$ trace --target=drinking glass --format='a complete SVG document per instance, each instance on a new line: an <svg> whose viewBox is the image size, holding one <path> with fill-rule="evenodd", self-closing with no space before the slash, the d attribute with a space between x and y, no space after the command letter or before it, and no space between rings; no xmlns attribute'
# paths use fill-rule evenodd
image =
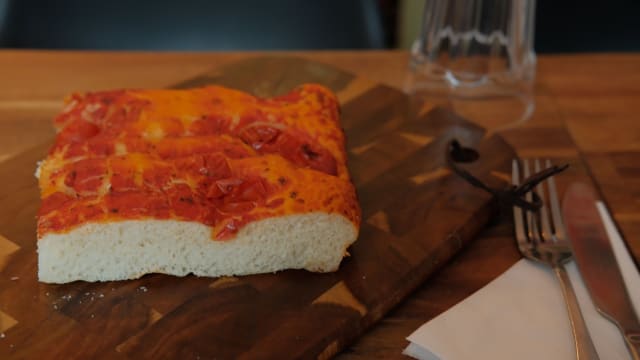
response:
<svg viewBox="0 0 640 360"><path fill-rule="evenodd" d="M426 0L421 33L412 46L406 89L412 96L414 103L431 106L438 105L447 107L466 118L492 130L502 129L522 123L530 117L534 109L533 87L536 59L533 48L535 0Z"/></svg>

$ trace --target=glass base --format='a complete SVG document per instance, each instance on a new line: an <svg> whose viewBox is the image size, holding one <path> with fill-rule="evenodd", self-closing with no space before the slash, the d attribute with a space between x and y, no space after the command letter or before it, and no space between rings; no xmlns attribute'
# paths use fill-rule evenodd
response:
<svg viewBox="0 0 640 360"><path fill-rule="evenodd" d="M411 95L412 111L418 116L426 109L437 106L446 108L456 113L462 117L492 132L500 131L520 125L530 119L535 108L535 104L531 85L527 83L505 84L487 83L483 86L465 87L454 87L446 82L438 81L424 81L424 79L417 79L410 74L405 85L405 91Z"/></svg>

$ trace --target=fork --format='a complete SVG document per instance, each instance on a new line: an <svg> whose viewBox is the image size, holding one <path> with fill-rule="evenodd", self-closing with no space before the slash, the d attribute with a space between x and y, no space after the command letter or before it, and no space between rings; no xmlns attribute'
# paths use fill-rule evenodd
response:
<svg viewBox="0 0 640 360"><path fill-rule="evenodd" d="M546 181L549 194L550 212L545 200L544 184L541 183L525 195L526 200L531 202L533 197L532 192L535 192L542 201L542 206L539 211L534 213L514 206L513 211L516 237L519 250L525 258L545 264L551 267L559 280L561 285L572 329L577 359L599 359L580 310L576 296L564 266L572 257L572 252L569 246L561 214L555 181L553 177L549 177ZM512 184L516 186L520 185L520 171L518 161L513 159L512 170ZM522 164L524 180L530 176L529 160L523 160ZM540 162L537 158L534 162L534 170L537 174L541 169ZM551 167L551 163L548 159L545 164L547 168Z"/></svg>

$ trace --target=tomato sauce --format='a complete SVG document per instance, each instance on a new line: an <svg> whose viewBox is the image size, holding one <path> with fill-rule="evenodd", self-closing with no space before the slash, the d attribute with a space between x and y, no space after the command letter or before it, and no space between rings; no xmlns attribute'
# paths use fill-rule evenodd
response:
<svg viewBox="0 0 640 360"><path fill-rule="evenodd" d="M330 91L318 85L303 85L288 94L270 99L260 99L238 91L219 87L211 87L189 90L124 90L71 95L67 100L67 106L53 122L59 130L55 143L40 170L42 204L38 216L38 234L68 231L86 222L146 219L168 219L199 222L212 227L212 237L219 240L230 239L237 231L250 222L269 217L318 211L343 214L359 226L360 210L346 167L343 133L339 126L337 100Z"/></svg>

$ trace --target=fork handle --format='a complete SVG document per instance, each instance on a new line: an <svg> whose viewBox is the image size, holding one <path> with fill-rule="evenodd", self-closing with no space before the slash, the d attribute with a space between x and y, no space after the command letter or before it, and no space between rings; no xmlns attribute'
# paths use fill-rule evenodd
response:
<svg viewBox="0 0 640 360"><path fill-rule="evenodd" d="M600 359L590 336L583 317L578 304L577 298L567 273L563 265L554 266L554 270L557 276L560 281L572 328L576 352L576 356L578 360L591 359Z"/></svg>
<svg viewBox="0 0 640 360"><path fill-rule="evenodd" d="M633 360L640 360L640 333L637 333L629 332L624 334L625 341L632 356Z"/></svg>

